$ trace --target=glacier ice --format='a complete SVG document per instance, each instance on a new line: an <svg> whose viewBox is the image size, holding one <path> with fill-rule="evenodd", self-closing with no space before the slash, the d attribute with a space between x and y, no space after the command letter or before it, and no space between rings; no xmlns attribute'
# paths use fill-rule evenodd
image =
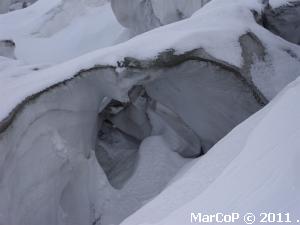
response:
<svg viewBox="0 0 300 225"><path fill-rule="evenodd" d="M269 202L275 192L292 200L297 194L298 182L293 174L297 169L293 159L298 157L294 150L298 147L297 130L299 125L297 100L299 81L293 84L271 101L285 86L299 75L300 65L300 47L276 36L288 36L280 18L268 15L268 10L283 10L283 18L288 17L293 24L297 24L297 17L293 16L297 9L287 7L287 0L269 0L269 7L265 1L224 1L174 0L156 1L111 0L112 9L107 1L97 0L81 0L76 2L69 0L40 0L28 8L0 15L0 220L0 224L27 225L103 225L120 224L126 217L124 224L156 223L161 224L185 224L183 214L197 206L210 210L216 206L225 209L248 205L254 206L263 202L266 209L271 205L279 209L281 197ZM264 29L266 18L280 28L280 33ZM251 181L262 189L257 189L238 183L239 179L247 184ZM298 206L295 201L290 203L292 212ZM257 195L256 202L246 196ZM272 180L267 179L273 174L279 175ZM286 191L295 186L297 191L291 192ZM286 155L282 150L286 148L290 154Z"/></svg>
<svg viewBox="0 0 300 225"><path fill-rule="evenodd" d="M111 2L112 8L118 20L123 26L127 28L131 31L132 35L135 35L152 29L159 26L164 25L184 19L189 17L196 11L211 0L191 0L187 1L183 0L143 0L145 1L137 0L112 0Z"/></svg>
<svg viewBox="0 0 300 225"><path fill-rule="evenodd" d="M0 56L6 57L9 58L15 58L15 43L13 41L9 40L3 40L1 41L0 42Z"/></svg>
<svg viewBox="0 0 300 225"><path fill-rule="evenodd" d="M281 212L286 211L295 216L299 216L299 177L297 172L299 168L300 120L300 110L298 102L300 95L300 82L299 78L289 85L265 108L249 118L238 126L203 157L199 158L186 167L166 189L152 201L123 222L122 225L153 224L157 225L182 224L189 224L191 212L213 214L217 212L230 213L235 212L245 215L248 211L258 215L262 212ZM244 224L242 216L237 224ZM220 224L215 221L211 224Z"/></svg>
<svg viewBox="0 0 300 225"><path fill-rule="evenodd" d="M8 13L6 12L11 11L19 9L25 8L36 2L38 0L2 0L0 3L0 13Z"/></svg>
<svg viewBox="0 0 300 225"><path fill-rule="evenodd" d="M132 69L129 68L119 74L110 68L101 68L84 72L74 79L48 90L35 100L29 100L25 107L14 117L13 125L1 134L0 146L2 151L1 160L1 199L6 199L0 206L0 210L4 216L1 220L16 224L88 224L99 220L103 224L118 223L139 208L163 189L171 178L189 160L182 158L199 156L237 124L261 107L253 95L251 88L242 82L230 72L209 63L188 61L167 70L150 70L146 78L142 71L133 70L137 79L128 83ZM210 111L208 107L217 105L222 111ZM120 102L108 104L106 96ZM120 82L129 85L127 89L120 89ZM94 172L101 170L97 176L102 176L94 180ZM145 88L137 87L133 88L136 82ZM47 207L40 207L46 201L48 202ZM144 147L151 139L150 147ZM129 99L124 97L129 91ZM154 179L155 174L162 174ZM216 120L216 127L212 126ZM18 212L18 217L13 216Z"/></svg>
<svg viewBox="0 0 300 225"><path fill-rule="evenodd" d="M197 133L201 140L202 146L205 152L219 140L235 126L245 119L250 115L258 110L261 106L255 99L252 92L251 87L247 87L235 74L225 69L209 63L201 63L190 61L192 62L186 62L179 66L168 70L164 69L158 72L162 74L158 79L146 85L146 89L151 97L167 106L179 115L186 123L190 127Z"/></svg>
<svg viewBox="0 0 300 225"><path fill-rule="evenodd" d="M297 1L293 1L286 5L285 5L274 8L270 5L267 7L264 13L263 21L263 25L268 29L274 33L289 41L299 45L300 43L300 30L299 26L300 20L300 3Z"/></svg>
<svg viewBox="0 0 300 225"><path fill-rule="evenodd" d="M16 125L8 128L6 132L1 134L1 177L0 200L1 223L18 224L91 224L97 221L102 221L101 224L108 224L112 220L122 220L148 200L156 195L166 184L169 178L184 164L185 160L171 150L162 137L151 137L156 141L144 140L141 146L132 144L133 148L140 148L139 159L134 173L119 191L113 189L108 182L104 173L97 163L94 151L97 143L98 117L99 109L105 97L114 90L113 82L105 93L103 85L108 86L107 76L113 76L111 69L100 71L93 71L66 84L62 84L58 87L37 98L34 102L28 104L16 117ZM112 174L117 179L122 179L124 175L115 170ZM150 176L160 172L161 177L157 177L157 181ZM113 133L112 136L115 140L119 136ZM119 157L123 157L118 152L114 152ZM143 179L149 180L149 185ZM173 158L175 164L171 163ZM123 170L124 166L118 168ZM151 173L148 168L152 168ZM154 169L158 172L153 173ZM118 97L109 95L114 98Z"/></svg>
<svg viewBox="0 0 300 225"><path fill-rule="evenodd" d="M17 118L17 125L10 128L5 134L1 134L1 184L0 199L7 199L0 202L1 223L16 224L73 224L91 224L97 215L92 215L93 209L97 212L101 199L98 194L97 188L101 188L103 178L93 179L102 174L98 172L94 154L90 151L94 148L96 137L98 108L104 93L97 88L88 87L98 82L92 78L85 77L57 90L52 90L46 95L39 98L32 106L24 108Z"/></svg>

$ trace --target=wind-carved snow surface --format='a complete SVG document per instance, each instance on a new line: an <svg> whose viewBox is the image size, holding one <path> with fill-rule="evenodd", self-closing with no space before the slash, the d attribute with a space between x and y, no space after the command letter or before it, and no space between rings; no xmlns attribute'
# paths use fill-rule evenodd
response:
<svg viewBox="0 0 300 225"><path fill-rule="evenodd" d="M112 1L112 6L102 1L40 0L28 8L0 16L0 72L0 224L27 225L105 225L118 224L131 215L123 224L189 224L190 210L213 212L216 208L221 210L278 210L289 209L292 213L299 209L298 179L295 175L299 132L299 80L291 85L265 108L258 111L270 101L290 82L300 75L300 47L285 40L272 33L259 24L268 5L258 0L233 1L213 0L202 7L206 1ZM286 6L287 0L275 6L270 0L271 7ZM234 129L232 129L257 111L255 115ZM72 59L91 50L97 51ZM168 25L164 25L181 19L185 20ZM129 31L118 24L117 18ZM131 35L138 35L125 42ZM115 46L102 48L123 41Z"/></svg>

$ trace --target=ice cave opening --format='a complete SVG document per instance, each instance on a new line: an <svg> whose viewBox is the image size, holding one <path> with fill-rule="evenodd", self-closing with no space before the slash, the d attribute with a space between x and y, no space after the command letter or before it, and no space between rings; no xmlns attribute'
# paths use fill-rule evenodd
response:
<svg viewBox="0 0 300 225"><path fill-rule="evenodd" d="M150 69L146 74L144 70L129 67L120 73L125 77L137 76L140 80L128 90L128 100L124 102L116 100L106 101L105 106L101 106L98 116L98 129L96 141L95 153L98 163L106 175L108 181L118 196L110 199L109 207L105 209L102 218L102 224L119 223L163 190L177 173L189 161L206 153L217 141L223 137L235 126L262 107L264 99L259 99L260 93L256 93L256 89L234 72L227 68L214 63L194 60L188 60L169 67Z"/></svg>
<svg viewBox="0 0 300 225"><path fill-rule="evenodd" d="M129 97L130 101L126 104L119 101L112 100L98 116L99 124L98 138L95 150L97 159L100 165L106 174L108 179L114 188L121 189L129 178L134 174L139 158L139 148L143 141L149 137L154 136L161 136L169 142L171 149L178 153L182 158L193 158L198 157L204 153L198 137L184 122L178 115L165 106L150 98L143 86L134 86L129 93Z"/></svg>
<svg viewBox="0 0 300 225"><path fill-rule="evenodd" d="M1 199L10 198L10 207L0 205L4 209L11 209L6 215L16 212L20 215L12 224L20 224L27 220L36 224L62 218L70 224L86 224L101 220L101 225L118 224L162 191L182 167L193 158L198 157L203 154L238 124L247 118L263 106L260 94L240 73L219 63L198 58L200 52L187 56L172 56L168 53L153 62L139 62L131 58L119 64L124 66L122 70L111 67L96 67L79 73L75 78L55 85L29 98L16 108L15 112L1 125L2 129L0 147L4 152L0 171L6 171L1 176L7 185L6 191L1 191ZM18 203L19 199L31 203L31 207L39 211L38 217L34 210L28 211L26 205ZM49 202L46 206L38 207L45 201ZM60 212L67 216L61 218Z"/></svg>

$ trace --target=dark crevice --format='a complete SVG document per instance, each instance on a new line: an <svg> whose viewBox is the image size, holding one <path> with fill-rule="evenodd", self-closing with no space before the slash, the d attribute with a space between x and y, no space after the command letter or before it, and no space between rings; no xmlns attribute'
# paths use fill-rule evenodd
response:
<svg viewBox="0 0 300 225"><path fill-rule="evenodd" d="M138 160L138 150L141 143L146 138L151 136L152 130L151 120L148 114L148 110L155 109L155 100L151 99L143 86L139 85L140 86L134 86L129 92L130 103L124 103L114 100L113 99L99 115L100 126L98 133L98 138L95 151L98 162L106 174L108 179L114 188L121 189L127 181L133 174ZM201 156L205 152L202 146L199 146L198 153L178 153L185 158L195 158ZM137 133L133 131L132 127Z"/></svg>

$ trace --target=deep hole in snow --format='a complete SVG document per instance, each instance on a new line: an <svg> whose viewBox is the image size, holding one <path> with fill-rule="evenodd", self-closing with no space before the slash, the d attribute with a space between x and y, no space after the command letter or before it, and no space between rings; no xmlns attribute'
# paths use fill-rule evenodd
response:
<svg viewBox="0 0 300 225"><path fill-rule="evenodd" d="M13 204L21 199L31 203L32 214L27 212L27 205L19 204L3 208L11 210L6 215L16 212L20 215L16 224L42 224L45 218L56 219L62 212L69 224L118 224L162 191L182 167L193 158L200 156L238 124L262 107L254 95L255 89L232 71L213 63L193 60L188 60L173 66L167 66L157 69L148 69L149 79L143 79L144 70L125 69L123 74L117 74L114 68L97 68L84 72L73 79L49 89L25 102L23 107L11 121L9 126L1 135L0 148L3 152L1 168L2 180L9 188L2 192L1 198L8 196ZM132 78L141 76L143 80L129 91L129 102L121 102L122 92L115 76ZM32 200L36 195L37 189L44 197ZM107 97L120 100L112 100L107 104ZM48 204L41 208L46 200Z"/></svg>
<svg viewBox="0 0 300 225"><path fill-rule="evenodd" d="M176 142L173 147L183 158L192 158L200 156L203 152L199 139L193 132L174 112L150 98L145 89L141 86L135 86L129 94L130 99L130 103L126 104L113 100L108 105L99 115L100 128L98 134L98 138L96 146L96 156L99 163L105 172L112 186L118 189L122 188L124 184L133 174L138 160L138 150L143 140L150 136L157 135L167 135ZM165 123L163 128L158 128L156 123L161 123L161 127L163 122ZM158 106L165 111L157 110ZM169 134L166 134L168 129ZM194 147L187 147L190 145Z"/></svg>

